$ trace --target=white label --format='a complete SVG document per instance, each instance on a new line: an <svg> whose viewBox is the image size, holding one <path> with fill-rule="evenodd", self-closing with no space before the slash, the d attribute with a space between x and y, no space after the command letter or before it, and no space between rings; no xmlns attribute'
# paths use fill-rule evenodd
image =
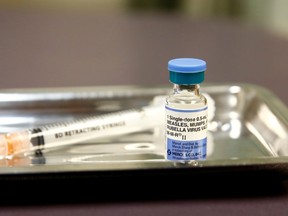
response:
<svg viewBox="0 0 288 216"><path fill-rule="evenodd" d="M207 134L208 116L208 107L206 106L202 108L192 109L177 109L166 106L166 158L169 160L190 160L205 159L206 157Z"/></svg>

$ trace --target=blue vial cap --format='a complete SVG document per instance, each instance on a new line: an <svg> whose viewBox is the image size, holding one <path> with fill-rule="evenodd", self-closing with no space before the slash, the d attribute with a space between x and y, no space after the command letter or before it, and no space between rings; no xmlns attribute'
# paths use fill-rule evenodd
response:
<svg viewBox="0 0 288 216"><path fill-rule="evenodd" d="M169 78L172 83L185 85L196 84L202 83L204 80L204 73L206 69L206 63L204 60L193 58L176 58L178 59L173 59L168 62Z"/></svg>

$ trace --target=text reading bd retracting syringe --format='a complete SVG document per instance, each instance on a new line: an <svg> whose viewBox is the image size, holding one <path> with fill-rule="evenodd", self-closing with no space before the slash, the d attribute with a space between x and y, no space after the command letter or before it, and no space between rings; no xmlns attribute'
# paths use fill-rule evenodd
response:
<svg viewBox="0 0 288 216"><path fill-rule="evenodd" d="M0 135L0 156L3 157L32 152L38 150L78 143L92 139L110 136L125 134L149 129L161 124L163 112L163 106L151 105L138 109L133 109L95 116L82 118L74 121L61 122L24 130L17 131Z"/></svg>

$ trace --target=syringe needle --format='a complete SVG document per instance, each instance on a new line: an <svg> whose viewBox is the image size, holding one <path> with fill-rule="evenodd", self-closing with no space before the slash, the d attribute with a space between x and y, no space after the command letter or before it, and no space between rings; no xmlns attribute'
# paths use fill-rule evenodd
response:
<svg viewBox="0 0 288 216"><path fill-rule="evenodd" d="M162 125L164 120L164 107L160 105L150 105L152 106L147 106L140 109L133 109L106 114L88 117L68 122L59 122L52 124L41 126L37 128L33 128L0 135L0 156L5 157L30 152L36 150L49 148L78 143L92 139L119 135L151 129L158 125Z"/></svg>

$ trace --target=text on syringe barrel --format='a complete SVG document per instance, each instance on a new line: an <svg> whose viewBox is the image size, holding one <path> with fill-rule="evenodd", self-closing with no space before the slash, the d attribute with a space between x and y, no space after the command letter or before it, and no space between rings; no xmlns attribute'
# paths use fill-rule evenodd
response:
<svg viewBox="0 0 288 216"><path fill-rule="evenodd" d="M79 142L95 138L107 136L111 136L134 132L149 128L157 123L150 120L152 120L143 109L132 109L124 111L98 116L87 117L68 122L63 122L52 124L47 125L37 128L29 129L30 136L31 136L30 140L33 147L45 145L46 147L50 147L70 144ZM155 116L157 113L155 111Z"/></svg>

